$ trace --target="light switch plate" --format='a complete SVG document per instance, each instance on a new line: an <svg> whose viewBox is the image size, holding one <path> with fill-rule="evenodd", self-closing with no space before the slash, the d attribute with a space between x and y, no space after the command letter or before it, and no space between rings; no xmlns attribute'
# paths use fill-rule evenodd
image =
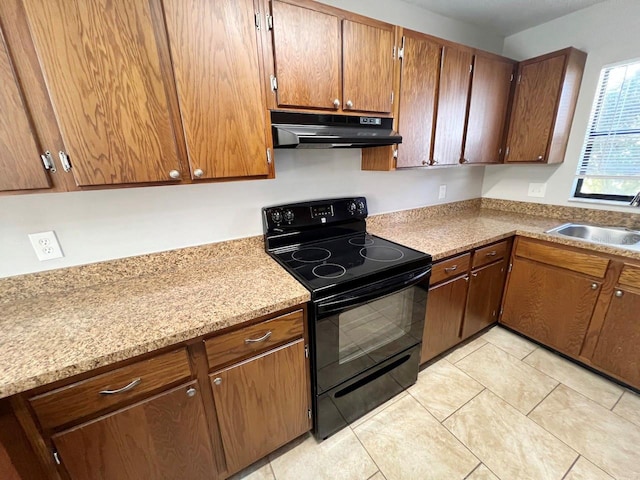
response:
<svg viewBox="0 0 640 480"><path fill-rule="evenodd" d="M46 232L42 232L28 235L30 241L39 260L42 261L60 258L64 256L54 231L50 231Z"/></svg>
<svg viewBox="0 0 640 480"><path fill-rule="evenodd" d="M529 183L528 194L529 197L545 198L547 184L545 183Z"/></svg>
<svg viewBox="0 0 640 480"><path fill-rule="evenodd" d="M438 199L445 199L446 197L446 191L447 187L446 184L444 185L440 185Z"/></svg>

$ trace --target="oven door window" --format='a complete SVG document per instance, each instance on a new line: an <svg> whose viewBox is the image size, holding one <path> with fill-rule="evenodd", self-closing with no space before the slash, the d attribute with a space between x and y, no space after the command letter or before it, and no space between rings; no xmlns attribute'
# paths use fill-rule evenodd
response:
<svg viewBox="0 0 640 480"><path fill-rule="evenodd" d="M426 310L427 285L422 283L396 292L381 298L331 313L316 320L316 364L318 393L324 392L359 373L421 342Z"/></svg>

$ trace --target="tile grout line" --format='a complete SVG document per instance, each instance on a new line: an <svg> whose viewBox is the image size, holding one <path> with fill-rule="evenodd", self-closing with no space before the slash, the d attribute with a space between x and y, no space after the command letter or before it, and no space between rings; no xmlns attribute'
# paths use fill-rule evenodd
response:
<svg viewBox="0 0 640 480"><path fill-rule="evenodd" d="M471 475L483 465L483 463L481 462L466 476L465 476L463 480L467 480Z"/></svg>
<svg viewBox="0 0 640 480"><path fill-rule="evenodd" d="M582 455L578 452L578 456L571 465L565 474L561 478L561 480L564 480L571 471Z"/></svg>
<svg viewBox="0 0 640 480"><path fill-rule="evenodd" d="M365 452L377 469L377 472L376 472L369 477L367 478L371 479L374 476L379 472L386 478L380 467L375 460L372 455L367 449L357 434L353 429L351 429L354 436L362 447Z"/></svg>
<svg viewBox="0 0 640 480"><path fill-rule="evenodd" d="M452 362L446 358L450 355L455 352L455 350L448 355L447 355L442 359L446 359L450 363L453 365L467 357L478 350L484 346L488 343L486 340L483 340L485 343L479 346L456 361L457 362ZM479 339L482 339L482 336L481 336L469 343L460 347L461 348L462 348L469 345L475 341Z"/></svg>
<svg viewBox="0 0 640 480"><path fill-rule="evenodd" d="M527 417L543 402L561 385L565 385L560 382L559 381L555 387L550 391L535 405L525 414L523 414ZM553 379L557 381L555 378ZM554 377L549 377L552 378Z"/></svg>
<svg viewBox="0 0 640 480"><path fill-rule="evenodd" d="M624 395L626 391L624 388L620 396L615 403L610 409L611 412L612 410L612 413L617 413L613 411L620 401Z"/></svg>
<svg viewBox="0 0 640 480"><path fill-rule="evenodd" d="M271 460L269 460L268 463L274 480L277 480L277 478L271 462Z"/></svg>
<svg viewBox="0 0 640 480"><path fill-rule="evenodd" d="M488 390L488 388L481 383L479 381L478 383L483 386L483 389L454 411L440 422L446 428L445 424L443 423L455 414L461 409L465 406L472 401L486 390Z"/></svg>

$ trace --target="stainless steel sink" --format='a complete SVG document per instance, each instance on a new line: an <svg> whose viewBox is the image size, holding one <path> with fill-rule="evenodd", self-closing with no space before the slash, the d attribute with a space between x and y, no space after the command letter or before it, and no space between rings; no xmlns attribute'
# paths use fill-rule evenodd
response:
<svg viewBox="0 0 640 480"><path fill-rule="evenodd" d="M568 223L550 230L544 233L554 234L583 240L594 243L604 244L637 250L640 250L640 231L636 231L624 228L614 227L605 227L572 223Z"/></svg>

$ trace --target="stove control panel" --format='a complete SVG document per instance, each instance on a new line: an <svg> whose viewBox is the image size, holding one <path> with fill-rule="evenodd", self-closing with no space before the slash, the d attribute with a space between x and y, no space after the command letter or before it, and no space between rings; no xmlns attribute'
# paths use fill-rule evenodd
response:
<svg viewBox="0 0 640 480"><path fill-rule="evenodd" d="M334 224L357 220L364 220L368 214L366 197L352 197L333 199L321 200L276 206L263 208L263 220L265 233L274 232L283 232L287 230Z"/></svg>

